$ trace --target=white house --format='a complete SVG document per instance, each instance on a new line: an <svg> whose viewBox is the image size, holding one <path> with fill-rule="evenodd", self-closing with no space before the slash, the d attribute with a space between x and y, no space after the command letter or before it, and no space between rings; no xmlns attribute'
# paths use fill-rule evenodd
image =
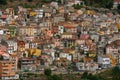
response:
<svg viewBox="0 0 120 80"><path fill-rule="evenodd" d="M64 27L62 26L58 26L58 34L62 34L64 31Z"/></svg>
<svg viewBox="0 0 120 80"><path fill-rule="evenodd" d="M83 71L87 71L85 70L90 71L96 71L98 68L98 64L96 63L89 63L79 62L75 64L77 65L76 66L78 70Z"/></svg>
<svg viewBox="0 0 120 80"><path fill-rule="evenodd" d="M104 55L99 55L98 58L98 62L102 69L103 68L109 68L111 63L111 62L110 58Z"/></svg>
<svg viewBox="0 0 120 80"><path fill-rule="evenodd" d="M42 18L43 16L43 11L44 13L43 9L37 9L35 10L36 14L36 18Z"/></svg>
<svg viewBox="0 0 120 80"><path fill-rule="evenodd" d="M72 55L71 55L67 53L60 53L60 58L67 58L67 60L71 61L72 59Z"/></svg>
<svg viewBox="0 0 120 80"><path fill-rule="evenodd" d="M84 5L84 1L82 0L74 0L74 3L77 4Z"/></svg>
<svg viewBox="0 0 120 80"><path fill-rule="evenodd" d="M6 41L8 45L8 53L11 54L15 51L17 51L17 46L18 48L17 43L18 42L9 40L7 41Z"/></svg>

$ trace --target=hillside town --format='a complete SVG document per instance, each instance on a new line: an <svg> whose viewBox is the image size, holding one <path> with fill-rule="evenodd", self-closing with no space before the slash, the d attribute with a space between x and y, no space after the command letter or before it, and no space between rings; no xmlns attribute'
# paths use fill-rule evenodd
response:
<svg viewBox="0 0 120 80"><path fill-rule="evenodd" d="M40 72L49 67L52 70L57 72L63 71L63 73L66 72L66 68L70 65L72 65L73 71L87 71L94 72L98 70L107 69L113 67L117 65L120 65L120 15L118 14L114 14L111 12L99 12L95 10L91 9L88 9L84 7L83 6L80 10L74 9L73 4L78 4L84 6L84 1L80 0L70 0L70 1L66 3L61 3L64 5L60 5L56 2L51 2L50 4L44 5L43 4L41 8L25 8L21 6L18 6L14 8L7 8L4 10L0 9L0 70L0 76L2 80L19 79L19 72L27 72L25 71L34 72ZM116 4L114 6L116 9Z"/></svg>

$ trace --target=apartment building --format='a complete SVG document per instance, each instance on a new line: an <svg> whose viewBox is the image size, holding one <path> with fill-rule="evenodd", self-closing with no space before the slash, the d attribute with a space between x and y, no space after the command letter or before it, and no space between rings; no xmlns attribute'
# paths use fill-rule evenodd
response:
<svg viewBox="0 0 120 80"><path fill-rule="evenodd" d="M16 72L16 66L15 62L11 61L6 60L8 61L3 60L5 61L0 61L0 77L1 79L0 80L12 80L10 79L15 80L19 79L19 76Z"/></svg>

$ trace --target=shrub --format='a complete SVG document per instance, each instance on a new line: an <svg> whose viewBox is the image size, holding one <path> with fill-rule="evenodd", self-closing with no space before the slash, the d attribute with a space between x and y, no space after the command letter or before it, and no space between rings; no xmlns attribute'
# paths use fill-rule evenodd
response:
<svg viewBox="0 0 120 80"><path fill-rule="evenodd" d="M46 76L51 76L52 71L50 70L52 69L46 69L45 68L44 73Z"/></svg>
<svg viewBox="0 0 120 80"><path fill-rule="evenodd" d="M48 79L49 80L62 80L62 78L58 75L51 75L53 76L49 76Z"/></svg>

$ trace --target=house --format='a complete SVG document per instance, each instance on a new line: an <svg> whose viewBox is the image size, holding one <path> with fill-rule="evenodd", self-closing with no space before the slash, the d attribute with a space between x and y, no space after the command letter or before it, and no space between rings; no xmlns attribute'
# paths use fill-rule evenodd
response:
<svg viewBox="0 0 120 80"><path fill-rule="evenodd" d="M78 25L74 23L70 22L67 23L64 24L64 26L63 24L65 32L67 32L70 33L68 32L73 33L77 33L77 27Z"/></svg>
<svg viewBox="0 0 120 80"><path fill-rule="evenodd" d="M24 36L35 36L37 33L37 28L36 27L31 25L32 26L20 27L19 30L19 35Z"/></svg>
<svg viewBox="0 0 120 80"><path fill-rule="evenodd" d="M94 63L86 63L82 62L78 62L77 61L76 66L79 71L96 71L98 68L98 64L93 62Z"/></svg>
<svg viewBox="0 0 120 80"><path fill-rule="evenodd" d="M20 59L19 60L19 64L18 62L19 66L18 67L23 71L35 71L36 70L36 66L37 64L36 59L30 58L22 58Z"/></svg>
<svg viewBox="0 0 120 80"><path fill-rule="evenodd" d="M120 39L116 40L108 44L106 48L106 53L110 58L112 62L112 66L116 66L114 65L119 64L119 59L120 59L119 55L120 57L119 53L120 47L119 48L120 44L120 40L118 40Z"/></svg>
<svg viewBox="0 0 120 80"><path fill-rule="evenodd" d="M80 16L76 13L69 13L69 16L68 16L70 20L74 20L72 21L77 20L77 17Z"/></svg>
<svg viewBox="0 0 120 80"><path fill-rule="evenodd" d="M58 54L61 56L58 57L63 58L65 58L70 61L72 61L72 55L71 55L67 53L62 53Z"/></svg>
<svg viewBox="0 0 120 80"><path fill-rule="evenodd" d="M18 48L17 49L22 55L25 50L25 42L23 41L17 41Z"/></svg>
<svg viewBox="0 0 120 80"><path fill-rule="evenodd" d="M95 42L99 41L99 35L95 33L94 33L90 34L91 41L92 40Z"/></svg>
<svg viewBox="0 0 120 80"><path fill-rule="evenodd" d="M108 45L106 48L106 52L107 54L111 54L118 53L118 49L111 45Z"/></svg>
<svg viewBox="0 0 120 80"><path fill-rule="evenodd" d="M25 43L25 48L27 49L31 48L29 49L35 48L39 47L38 46L37 42L35 41L30 41Z"/></svg>
<svg viewBox="0 0 120 80"><path fill-rule="evenodd" d="M4 29L0 29L0 35L1 35L5 34L5 30Z"/></svg>
<svg viewBox="0 0 120 80"><path fill-rule="evenodd" d="M75 54L75 50L71 49L69 49L63 48L65 49L61 49L59 53L59 51L57 52L55 52L55 58L54 63L55 65L60 67L61 66L66 66L72 61L73 61L72 55L73 56Z"/></svg>
<svg viewBox="0 0 120 80"><path fill-rule="evenodd" d="M71 0L67 3L72 6L73 4L77 4L84 5L84 1L82 0Z"/></svg>
<svg viewBox="0 0 120 80"><path fill-rule="evenodd" d="M75 41L77 38L77 36L71 33L64 33L61 35L62 39L61 37L62 44L65 46L63 47L70 48L75 47Z"/></svg>
<svg viewBox="0 0 120 80"><path fill-rule="evenodd" d="M10 61L14 61L12 62L16 65L15 68L16 72L18 69L18 62L19 56L16 51L15 53L14 51L14 53L10 55L9 60Z"/></svg>
<svg viewBox="0 0 120 80"><path fill-rule="evenodd" d="M62 34L64 31L64 26L58 26L58 34Z"/></svg>
<svg viewBox="0 0 120 80"><path fill-rule="evenodd" d="M9 40L6 41L8 45L8 53L11 54L16 51L17 51L18 48L17 41Z"/></svg>
<svg viewBox="0 0 120 80"><path fill-rule="evenodd" d="M120 5L120 0L114 0L113 7L115 9L117 9L118 5L119 3Z"/></svg>
<svg viewBox="0 0 120 80"><path fill-rule="evenodd" d="M10 16L14 16L15 14L14 9L12 8L7 8L6 11Z"/></svg>
<svg viewBox="0 0 120 80"><path fill-rule="evenodd" d="M82 0L71 0L75 2L73 3L76 4L84 5L84 1Z"/></svg>
<svg viewBox="0 0 120 80"><path fill-rule="evenodd" d="M0 76L1 80L6 80L15 79L13 80L18 79L19 79L19 76L16 71L16 67L17 65L12 61L8 61L10 60L4 61L5 60L1 61L0 62Z"/></svg>
<svg viewBox="0 0 120 80"><path fill-rule="evenodd" d="M49 6L45 7L42 8L44 12L44 17L47 17L48 18L52 16L53 12L53 8Z"/></svg>
<svg viewBox="0 0 120 80"><path fill-rule="evenodd" d="M61 15L63 14L57 14L59 15L55 15L54 18L54 24L56 25L60 22L64 22L65 20L65 18Z"/></svg>
<svg viewBox="0 0 120 80"><path fill-rule="evenodd" d="M109 68L111 66L111 62L110 58L105 55L99 55L98 58L98 63L100 67L101 65L101 68Z"/></svg>
<svg viewBox="0 0 120 80"><path fill-rule="evenodd" d="M50 55L42 54L41 57L41 62L40 60L41 63L40 64L48 67L49 66L53 63L53 60L51 56Z"/></svg>
<svg viewBox="0 0 120 80"><path fill-rule="evenodd" d="M43 13L44 13L43 9L37 9L35 10L36 14L35 18L42 18L43 17Z"/></svg>
<svg viewBox="0 0 120 80"><path fill-rule="evenodd" d="M51 4L49 4L57 9L59 8L57 7L59 7L57 2L51 2Z"/></svg>

